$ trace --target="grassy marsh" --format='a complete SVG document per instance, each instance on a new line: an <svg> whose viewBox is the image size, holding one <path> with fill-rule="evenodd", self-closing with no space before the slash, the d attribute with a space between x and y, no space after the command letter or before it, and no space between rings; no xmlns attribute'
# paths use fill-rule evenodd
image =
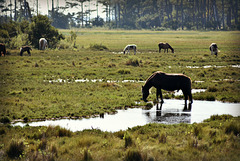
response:
<svg viewBox="0 0 240 161"><path fill-rule="evenodd" d="M215 100L231 102L240 102L240 69L231 65L240 65L240 35L239 31L227 32L169 31L159 32L155 31L97 30L79 30L74 48L63 50L52 50L40 51L33 49L32 56L19 57L19 50L8 50L10 55L0 58L1 77L0 82L0 114L1 122L8 122L19 119L27 121L34 119L42 119L68 117L87 117L107 112L112 113L118 108L123 108L127 106L145 106L144 101L137 105L135 101L140 102L142 83L136 83L107 82L107 80L146 80L151 73L157 71L172 73L184 73L192 79L192 88L199 89L208 89L203 93L197 93L193 95L193 99L208 100ZM221 160L237 160L240 155L238 151L239 147L239 117L225 120L217 120L207 123L189 125L183 124L166 126L168 125L151 124L141 127L132 128L127 131L121 131L114 133L102 132L98 130L90 130L73 133L67 130L56 127L13 127L0 125L0 154L4 161L12 157L7 155L12 146L21 150L16 156L26 160L44 160L65 160L69 158L73 160L86 160L90 159L97 160L129 160L135 157L145 160ZM169 43L175 49L175 53L158 53L157 45L160 41ZM126 44L135 43L138 47L137 55L124 55L120 53ZM218 57L211 56L208 47L212 42L217 43L221 51ZM102 82L95 82L75 83L76 79L102 79ZM107 47L103 51L93 50L89 48L94 45ZM68 39L70 30L60 30ZM155 100L155 89L153 89L149 100ZM49 83L49 81L60 79L67 81ZM181 98L181 96L168 95L168 98Z"/></svg>
<svg viewBox="0 0 240 161"><path fill-rule="evenodd" d="M0 149L2 160L6 160L19 158L19 160L91 160L178 160L228 160L237 161L240 156L239 150L240 146L239 134L240 132L240 122L239 118L234 118L225 114L225 116L214 116L203 123L197 124L177 124L173 125L153 124L148 124L144 126L139 126L129 129L126 131L119 131L114 133L104 132L96 129L80 131L74 133L66 129L51 126L47 127L20 127L0 126L0 141L1 149ZM16 151L12 151L12 149L16 149Z"/></svg>
<svg viewBox="0 0 240 161"><path fill-rule="evenodd" d="M117 108L135 105L135 101L140 101L142 83L121 83L109 84L105 80L146 80L150 74L156 71L162 71L170 73L183 73L192 78L193 88L200 88L209 89L204 93L200 93L194 94L193 98L203 100L214 100L234 102L240 102L240 96L239 69L231 65L239 65L240 60L239 55L239 32L235 31L231 32L218 32L178 31L160 32L155 31L95 30L79 30L77 34L76 44L77 48L65 50L52 50L40 51L33 49L31 57L27 56L20 57L17 50L9 50L11 55L5 57L1 57L0 61L1 71L1 103L1 117L8 117L13 120L27 118L31 119L42 118L64 117L66 116L85 117L105 112L113 112ZM167 42L175 48L175 53L158 53L157 43L161 41ZM138 45L138 51L136 55L124 55L120 53L127 43L134 43ZM218 57L211 56L208 47L211 42L216 42L221 50ZM88 83L73 83L77 79L102 79L104 82ZM101 44L108 49L103 51L93 50L90 49L91 44ZM61 79L69 82L50 83L47 81ZM62 30L68 40L69 30ZM152 100L156 97L153 93L148 100ZM213 67L203 68L210 65ZM145 105L143 102L138 105ZM154 93L155 89L151 91Z"/></svg>

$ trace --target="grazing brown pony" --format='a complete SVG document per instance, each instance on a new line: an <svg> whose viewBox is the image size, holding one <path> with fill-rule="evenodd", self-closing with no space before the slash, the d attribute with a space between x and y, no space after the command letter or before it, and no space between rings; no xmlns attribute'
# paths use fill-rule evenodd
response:
<svg viewBox="0 0 240 161"><path fill-rule="evenodd" d="M24 46L20 48L20 56L23 56L23 52L28 52L28 55L31 56L31 54L30 50L32 50L31 47L27 46Z"/></svg>
<svg viewBox="0 0 240 161"><path fill-rule="evenodd" d="M6 54L6 48L5 44L1 43L0 44L0 54L1 56L5 56Z"/></svg>
<svg viewBox="0 0 240 161"><path fill-rule="evenodd" d="M142 95L143 93L142 101L143 99L146 103L147 102L147 98L149 94L149 90L152 86L156 88L157 89L156 96L158 102L158 95L160 95L161 101L161 103L165 102L163 101L161 89L169 91L179 90L181 89L184 95L185 99L185 106L187 103L188 97L191 104L192 103L193 103L191 91L191 79L188 77L182 74L168 74L161 72L158 71L158 72L153 73L147 80L144 86L142 86Z"/></svg>
<svg viewBox="0 0 240 161"><path fill-rule="evenodd" d="M167 43L163 43L161 41L158 45L159 49L159 54L161 51L161 49L164 49L164 54L167 48L167 54L168 52L168 48L170 48L172 52L173 53L174 53L174 49Z"/></svg>

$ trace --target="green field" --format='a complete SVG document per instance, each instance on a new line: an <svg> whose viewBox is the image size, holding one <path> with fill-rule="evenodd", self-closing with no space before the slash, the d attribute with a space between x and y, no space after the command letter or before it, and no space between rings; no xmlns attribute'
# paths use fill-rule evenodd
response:
<svg viewBox="0 0 240 161"><path fill-rule="evenodd" d="M72 48L63 50L51 50L41 51L33 49L31 58L27 54L20 58L18 50L9 50L10 54L0 59L1 75L1 110L1 117L8 117L12 120L19 119L55 118L68 116L83 117L106 112L113 112L117 108L121 108L127 106L134 106L136 101L140 101L141 95L141 87L144 83L108 83L107 80L117 81L128 80L136 80L145 81L154 71L161 71L169 73L183 73L192 78L192 89L207 89L206 93L194 94L192 98L203 100L215 100L233 102L240 102L240 98L239 77L240 79L239 67L232 67L232 65L240 65L240 50L239 46L240 42L240 32L216 32L174 31L164 32L142 31L109 30L80 30L75 33L77 33L76 48ZM175 53L158 53L158 47L157 45L159 41L167 42L175 49ZM133 43L137 44L138 48L137 54L124 55L120 53L128 43ZM217 43L221 51L217 57L211 55L208 47L213 42ZM88 83L74 83L78 79L102 79L104 82ZM109 49L108 50L100 51L88 47L101 44ZM69 30L60 31L66 35L66 39L63 43L69 43ZM61 79L71 83L49 83L49 80L57 80ZM155 89L153 89L151 94L149 100L153 101L155 98ZM174 97L172 94L166 94L165 98ZM213 67L203 68L209 65ZM140 105L144 105L143 101Z"/></svg>
<svg viewBox="0 0 240 161"><path fill-rule="evenodd" d="M9 55L0 58L1 77L0 82L0 116L1 122L7 122L15 120L23 120L57 118L68 117L79 118L113 112L117 109L127 107L143 106L147 105L140 100L142 82L124 83L119 81L126 80L145 81L154 71L162 71L168 73L183 73L192 78L192 89L208 89L203 93L193 94L193 100L217 100L225 102L240 102L240 47L240 31L211 31L207 32L193 31L165 31L161 32L145 30L98 30L76 30L77 38L75 43L70 41L70 30L60 30L67 38L58 45L63 49L49 49L43 52L34 48L30 57L25 53L23 57L19 57L19 50L8 50ZM107 133L93 130L73 133L63 129L64 133L71 133L65 137L56 137L54 133L44 139L47 128L51 131L53 127L32 128L28 127L23 128L0 125L0 159L3 155L4 160L8 160L6 155L12 139L25 144L25 153L22 159L34 160L34 155L38 159L44 157L48 159L52 156L53 160L80 160L89 155L95 160L122 160L129 155L140 154L144 160L150 159L163 160L238 160L240 153L235 151L239 148L239 120L230 119L229 123L236 122L238 135L225 133L225 129L229 126L227 122L216 122L198 125L176 125L178 130L174 131L174 125L167 126L152 124L136 128L127 132ZM175 49L175 53L158 53L158 42L167 42ZM138 47L137 54L124 55L121 53L125 45L135 43ZM209 45L213 42L217 43L220 51L217 57L210 54ZM130 147L125 147L123 136L126 138L128 132L134 142ZM201 126L204 135L199 137L193 131L195 126ZM164 91L164 99L171 98L182 99L182 96L175 96L171 93ZM100 80L103 82L74 82L79 79ZM148 101L155 101L155 88L149 96ZM161 143L161 139L167 132L167 143ZM107 50L100 51L98 46L106 46ZM175 134L177 133L181 134L181 139ZM209 135L213 136L209 141ZM57 149L57 155L53 152ZM62 80L57 82L52 80ZM190 143L198 141L194 144Z"/></svg>

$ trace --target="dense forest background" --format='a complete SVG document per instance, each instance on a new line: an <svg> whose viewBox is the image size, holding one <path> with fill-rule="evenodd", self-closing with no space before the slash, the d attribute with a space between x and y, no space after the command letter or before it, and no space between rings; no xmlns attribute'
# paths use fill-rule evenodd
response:
<svg viewBox="0 0 240 161"><path fill-rule="evenodd" d="M80 28L84 27L101 26L112 28L135 29L142 29L165 30L167 29L176 30L240 30L240 25L239 21L240 13L239 9L240 1L238 0L97 0L66 0L65 6L59 6L59 0L47 0L52 1L52 5L48 9L48 16L51 20L54 27L67 29L74 27ZM32 17L38 15L38 5L42 0L31 0L35 6L31 8L27 0L0 0L0 22L3 23L11 20L20 22L24 20L31 20ZM104 17L100 17L100 14L93 18L90 13L98 11L99 3L104 7ZM73 8L78 8L76 12L66 12L67 9L71 9Z"/></svg>

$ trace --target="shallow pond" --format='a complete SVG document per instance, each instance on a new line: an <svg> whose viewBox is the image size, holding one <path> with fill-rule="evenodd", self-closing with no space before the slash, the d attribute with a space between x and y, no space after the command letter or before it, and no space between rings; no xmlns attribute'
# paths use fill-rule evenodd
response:
<svg viewBox="0 0 240 161"><path fill-rule="evenodd" d="M117 114L105 114L104 117L98 117L86 119L77 119L79 120L72 119L50 120L35 122L28 123L24 123L20 122L13 124L13 126L24 126L28 124L30 126L47 126L51 125L55 126L59 125L60 126L71 130L72 131L80 131L86 129L99 129L103 131L108 131L115 132L121 130L125 130L132 127L140 125L140 126L145 125L149 123L162 123L166 124L187 123L197 123L201 122L206 119L210 118L211 115L216 115L229 114L233 116L240 116L240 104L232 103L224 103L216 101L194 101L191 107L184 107L184 100L178 100L166 99L162 105L158 104L154 106L149 110L138 108L130 108L126 110L117 110Z"/></svg>

